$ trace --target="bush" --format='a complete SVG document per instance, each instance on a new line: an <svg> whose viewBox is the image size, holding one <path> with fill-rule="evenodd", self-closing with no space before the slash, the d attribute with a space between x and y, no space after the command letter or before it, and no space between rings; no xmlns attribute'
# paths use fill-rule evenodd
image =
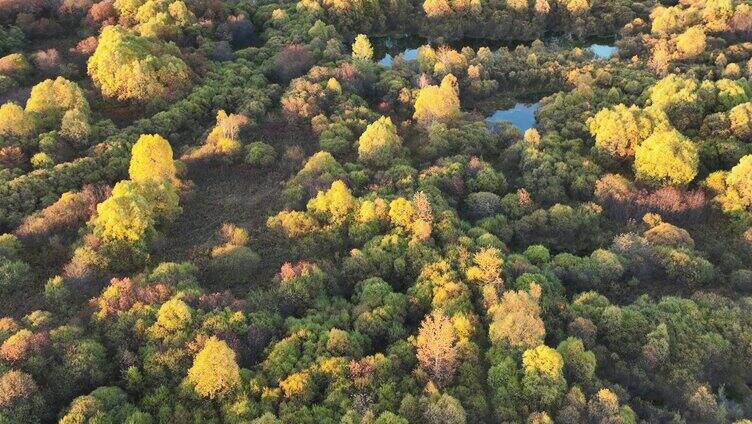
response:
<svg viewBox="0 0 752 424"><path fill-rule="evenodd" d="M477 220L493 216L501 209L501 201L499 196L493 193L487 192L480 192L468 195L465 201L465 204L467 212L471 218Z"/></svg>
<svg viewBox="0 0 752 424"><path fill-rule="evenodd" d="M275 149L269 144L262 142L254 142L245 147L247 152L245 159L245 162L251 166L260 167L267 167L272 165L276 161L277 157Z"/></svg>

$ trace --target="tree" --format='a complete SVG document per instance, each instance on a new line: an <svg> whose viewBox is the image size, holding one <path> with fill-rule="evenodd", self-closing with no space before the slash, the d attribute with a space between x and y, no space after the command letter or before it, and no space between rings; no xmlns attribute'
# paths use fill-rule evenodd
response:
<svg viewBox="0 0 752 424"><path fill-rule="evenodd" d="M460 106L458 82L456 77L451 74L447 74L442 80L439 86L430 85L421 89L415 103L415 112L413 116L417 121L423 125L427 125L434 122L445 122L455 118L460 115Z"/></svg>
<svg viewBox="0 0 752 424"><path fill-rule="evenodd" d="M697 147L689 140L676 130L654 133L636 149L634 167L637 178L646 183L653 186L668 185L685 185L693 180L697 173L699 160Z"/></svg>
<svg viewBox="0 0 752 424"><path fill-rule="evenodd" d="M147 102L156 98L174 99L184 92L190 85L190 72L187 66L180 58L180 51L174 44L162 42L158 39L140 37L128 29L118 26L107 26L101 33L97 49L88 61L88 72L96 86L100 88L104 96L122 101Z"/></svg>
<svg viewBox="0 0 752 424"><path fill-rule="evenodd" d="M570 383L587 383L591 381L595 374L596 364L596 359L594 354L586 350L582 341L575 337L569 337L558 345L557 350L563 359L565 376Z"/></svg>
<svg viewBox="0 0 752 424"><path fill-rule="evenodd" d="M438 383L444 383L451 380L457 366L458 355L456 346L457 338L451 320L440 310L436 310L422 321L416 341L416 356L422 368Z"/></svg>
<svg viewBox="0 0 752 424"><path fill-rule="evenodd" d="M358 160L364 164L378 168L386 168L400 155L402 146L402 141L397 132L396 128L392 123L391 118L382 116L374 122L368 125L366 129L360 137L358 141Z"/></svg>
<svg viewBox="0 0 752 424"><path fill-rule="evenodd" d="M355 299L357 303L353 310L353 316L355 317L354 328L379 342L386 341L390 342L402 338L405 332L404 323L407 313L407 298L404 294L393 292L389 284L380 278L374 277L361 282L356 286Z"/></svg>
<svg viewBox="0 0 752 424"><path fill-rule="evenodd" d="M66 112L71 111L77 111L86 117L87 123L90 112L89 104L85 97L83 92L77 84L60 77L54 80L48 79L38 84L33 87L29 98L26 104L26 112L30 113L35 115L45 128L55 128L59 126Z"/></svg>
<svg viewBox="0 0 752 424"><path fill-rule="evenodd" d="M152 422L151 416L138 410L137 408L128 402L128 397L122 389L112 386L98 387L88 395L78 397L74 399L64 416L60 419L60 424L71 424L88 423L100 421L107 422L123 422L137 424L148 423Z"/></svg>
<svg viewBox="0 0 752 424"><path fill-rule="evenodd" d="M179 196L176 189L169 181L165 180L160 181L151 179L138 182L131 180L126 180L118 182L112 190L112 197L136 195L144 198L151 211L156 226L160 226L168 223L172 221L183 211L179 204Z"/></svg>
<svg viewBox="0 0 752 424"><path fill-rule="evenodd" d="M734 106L729 113L729 117L732 133L741 140L747 142L752 142L752 102L747 102Z"/></svg>
<svg viewBox="0 0 752 424"><path fill-rule="evenodd" d="M605 108L601 110L592 118L587 121L590 132L595 138L595 145L600 151L618 159L627 159L633 157L636 147L657 130L666 130L670 127L667 118L661 110L654 108L642 109L634 105L628 108L623 103L610 108Z"/></svg>
<svg viewBox="0 0 752 424"><path fill-rule="evenodd" d="M0 108L0 136L5 137L14 137L23 138L32 136L36 128L36 121L32 116L24 111L21 107L14 103L5 103Z"/></svg>
<svg viewBox="0 0 752 424"><path fill-rule="evenodd" d="M465 410L459 400L446 393L433 399L424 399L425 406L423 413L423 422L430 424L465 424L467 421Z"/></svg>
<svg viewBox="0 0 752 424"><path fill-rule="evenodd" d="M349 189L343 181L338 180L333 182L329 190L319 192L316 197L310 200L307 205L308 211L321 220L333 224L343 224L348 216L357 206L356 200Z"/></svg>
<svg viewBox="0 0 752 424"><path fill-rule="evenodd" d="M159 135L155 134L151 135L141 135L132 148L129 170L129 175L132 180L137 182L152 179L158 180L165 179L173 183L177 180L176 175L176 168L173 159L173 152L169 142Z"/></svg>
<svg viewBox="0 0 752 424"><path fill-rule="evenodd" d="M704 30L699 26L692 26L683 33L676 37L676 43L679 57L682 59L691 59L696 57L705 51L706 45L706 36Z"/></svg>
<svg viewBox="0 0 752 424"><path fill-rule="evenodd" d="M356 35L356 37L352 45L352 58L360 60L371 61L373 57L373 48L367 36L363 34Z"/></svg>
<svg viewBox="0 0 752 424"><path fill-rule="evenodd" d="M211 399L220 399L232 391L240 385L240 379L239 368L236 362L235 353L225 342L213 336L207 340L202 349L196 356L188 373L188 380L195 385L195 390L200 396Z"/></svg>
<svg viewBox="0 0 752 424"><path fill-rule="evenodd" d="M734 199L738 199L738 203L744 207L748 207L752 206L752 155L746 155L740 159L739 163L731 169L726 178L726 185Z"/></svg>
<svg viewBox="0 0 752 424"><path fill-rule="evenodd" d="M541 345L533 349L529 349L524 352L522 357L522 361L525 372L533 372L533 371L546 374L552 377L557 377L561 376L564 363L561 355L555 350L545 345Z"/></svg>
<svg viewBox="0 0 752 424"><path fill-rule="evenodd" d="M494 306L491 311L493 318L489 331L492 342L507 341L511 347L531 348L541 345L545 332L545 327L540 315L541 310L538 304L542 290L538 284L532 283L529 291L506 291L498 305Z"/></svg>
<svg viewBox="0 0 752 424"><path fill-rule="evenodd" d="M112 196L97 206L97 214L94 222L94 232L106 240L113 241L123 241L135 243L146 241L153 234L154 218L151 207L144 197L135 193L125 195Z"/></svg>
<svg viewBox="0 0 752 424"><path fill-rule="evenodd" d="M0 422L13 423L33 423L40 422L44 411L44 400L40 394L39 389L33 378L26 373L15 370L9 370L0 375Z"/></svg>

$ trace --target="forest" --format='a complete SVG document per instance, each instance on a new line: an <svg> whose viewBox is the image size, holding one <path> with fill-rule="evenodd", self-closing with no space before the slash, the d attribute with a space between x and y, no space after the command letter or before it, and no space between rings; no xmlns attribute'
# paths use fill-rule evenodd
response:
<svg viewBox="0 0 752 424"><path fill-rule="evenodd" d="M752 423L752 1L743 0L0 0L0 424L525 424Z"/></svg>

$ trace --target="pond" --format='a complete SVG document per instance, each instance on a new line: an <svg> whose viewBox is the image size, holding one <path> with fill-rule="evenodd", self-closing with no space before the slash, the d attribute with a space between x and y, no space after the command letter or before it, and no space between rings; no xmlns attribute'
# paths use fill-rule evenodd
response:
<svg viewBox="0 0 752 424"><path fill-rule="evenodd" d="M534 127L536 122L535 117L535 113L540 106L539 102L533 103L516 103L513 107L505 109L498 109L488 116L485 119L488 124L493 124L505 121L509 122L522 132Z"/></svg>
<svg viewBox="0 0 752 424"><path fill-rule="evenodd" d="M429 39L417 36L407 37L396 37L386 36L384 37L372 37L372 42L374 49L374 56L379 64L389 68L392 66L394 58L401 54L405 60L411 61L417 59L419 46L433 43ZM544 39L545 45L554 48L570 48L579 47L585 50L590 50L594 55L596 59L607 59L615 55L618 49L615 45L613 37L595 37L580 42L559 36L552 36ZM502 47L506 47L512 50L520 45L529 45L533 41L497 41L477 39L464 39L447 44L458 51L467 46L477 49L486 46L494 51Z"/></svg>
<svg viewBox="0 0 752 424"><path fill-rule="evenodd" d="M597 59L607 59L615 55L618 49L615 45L601 44L595 43L588 46L587 49L591 50L594 54Z"/></svg>

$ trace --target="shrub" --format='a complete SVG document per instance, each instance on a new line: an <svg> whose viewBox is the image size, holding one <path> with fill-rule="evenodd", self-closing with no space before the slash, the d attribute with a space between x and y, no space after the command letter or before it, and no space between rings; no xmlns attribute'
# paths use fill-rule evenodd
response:
<svg viewBox="0 0 752 424"><path fill-rule="evenodd" d="M472 219L481 219L493 216L501 209L501 201L499 196L494 193L486 192L480 192L468 195L465 201L466 210Z"/></svg>
<svg viewBox="0 0 752 424"><path fill-rule="evenodd" d="M254 142L246 146L246 153L245 162L251 166L260 167L268 167L275 163L277 156L275 149L269 144L262 142Z"/></svg>
<svg viewBox="0 0 752 424"><path fill-rule="evenodd" d="M278 79L283 82L288 82L293 79L304 74L310 69L314 62L311 54L307 47L301 44L291 44L283 48L274 58L274 72Z"/></svg>

